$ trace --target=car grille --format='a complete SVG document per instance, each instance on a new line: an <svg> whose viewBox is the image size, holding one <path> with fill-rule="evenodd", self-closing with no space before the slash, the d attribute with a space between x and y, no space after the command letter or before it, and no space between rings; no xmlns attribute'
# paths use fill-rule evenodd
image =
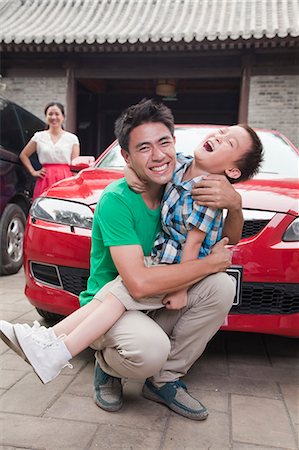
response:
<svg viewBox="0 0 299 450"><path fill-rule="evenodd" d="M299 312L299 284L265 283L243 283L242 288L242 300L241 304L233 307L230 313L249 314L291 314ZM38 280L46 284L63 289L78 296L80 292L86 289L89 272L87 269L72 268L64 266L52 266L43 264L31 263L31 268L33 276Z"/></svg>
<svg viewBox="0 0 299 450"><path fill-rule="evenodd" d="M89 276L89 270L85 269L72 268L60 266L59 271L61 278L63 289L72 293L78 296L82 291L86 289L87 285L87 281Z"/></svg>
<svg viewBox="0 0 299 450"><path fill-rule="evenodd" d="M241 304L232 308L232 313L247 314L290 314L299 312L299 284L269 283L243 283L242 288L242 299Z"/></svg>
<svg viewBox="0 0 299 450"><path fill-rule="evenodd" d="M242 233L242 238L249 238L254 236L260 232L269 222L269 220L245 220L244 223Z"/></svg>
<svg viewBox="0 0 299 450"><path fill-rule="evenodd" d="M72 268L65 266L55 266L31 262L31 270L32 274L35 279L48 285L54 286L67 291L75 295L79 296L80 292L86 289L88 277L89 277L89 270L85 269L76 268Z"/></svg>
<svg viewBox="0 0 299 450"><path fill-rule="evenodd" d="M31 262L30 266L31 268L31 272L35 279L44 283L48 285L53 285L53 286L62 288L58 273L58 268L55 266Z"/></svg>

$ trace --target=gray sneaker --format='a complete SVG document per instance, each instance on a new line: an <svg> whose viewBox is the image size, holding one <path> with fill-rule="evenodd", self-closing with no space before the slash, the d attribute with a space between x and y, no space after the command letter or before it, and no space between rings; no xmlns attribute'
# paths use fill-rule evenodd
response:
<svg viewBox="0 0 299 450"><path fill-rule="evenodd" d="M170 409L183 416L193 420L205 420L208 415L207 409L196 399L190 395L185 384L180 381L168 382L159 388L153 385L150 380L146 380L142 391L145 398L161 403L169 407Z"/></svg>
<svg viewBox="0 0 299 450"><path fill-rule="evenodd" d="M114 412L120 410L123 405L123 391L121 381L121 379L109 375L102 370L97 362L95 364L94 387L94 399L96 404L102 409L109 412Z"/></svg>

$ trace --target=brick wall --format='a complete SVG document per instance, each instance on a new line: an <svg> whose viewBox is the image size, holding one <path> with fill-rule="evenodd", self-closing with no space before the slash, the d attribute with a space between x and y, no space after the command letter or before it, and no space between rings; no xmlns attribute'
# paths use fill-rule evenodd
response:
<svg viewBox="0 0 299 450"><path fill-rule="evenodd" d="M251 78L249 108L249 117L248 121L251 126L272 129L276 129L284 134L299 148L299 75L286 75L282 76L255 76Z"/></svg>
<svg viewBox="0 0 299 450"><path fill-rule="evenodd" d="M44 109L47 103L54 101L57 101L61 103L66 107L66 96L67 82L66 77L3 77L1 81L7 85L3 94L6 98L20 105L43 120L44 120Z"/></svg>
<svg viewBox="0 0 299 450"><path fill-rule="evenodd" d="M255 76L251 77L249 107L249 124L256 127L277 129L284 134L299 148L299 75L289 75L287 76ZM4 77L1 81L6 84L6 88L4 92L5 97L17 103L44 120L44 108L47 103L51 101L57 101L66 106L66 101L67 81L66 77L50 77Z"/></svg>

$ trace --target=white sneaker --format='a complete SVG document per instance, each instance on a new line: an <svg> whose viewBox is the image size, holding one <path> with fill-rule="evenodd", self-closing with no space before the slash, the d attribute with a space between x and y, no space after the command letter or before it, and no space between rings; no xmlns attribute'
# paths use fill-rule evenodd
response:
<svg viewBox="0 0 299 450"><path fill-rule="evenodd" d="M13 324L3 320L1 320L0 323L0 336L3 341L15 352L24 360L27 361L26 356L19 345L14 332ZM29 325L25 324L24 323L24 327L29 330L31 329Z"/></svg>
<svg viewBox="0 0 299 450"><path fill-rule="evenodd" d="M66 366L73 368L69 361L72 357L63 341L63 336L58 337L53 340L45 340L40 333L33 333L27 330L21 324L15 324L14 329L15 335L19 344L27 359L40 379L45 384L54 379L61 371Z"/></svg>
<svg viewBox="0 0 299 450"><path fill-rule="evenodd" d="M37 333L42 340L47 341L51 341L56 339L57 337L54 332L52 327L47 327L39 325L41 324L36 320L35 320L31 329L33 333Z"/></svg>
<svg viewBox="0 0 299 450"><path fill-rule="evenodd" d="M24 360L28 362L26 356L20 346L15 335L14 329L14 325L6 321L2 320L0 322L0 336L3 341ZM27 333L34 333L38 334L41 340L48 341L55 340L56 336L52 328L47 328L40 325L38 321L34 320L32 328L27 324L21 324L19 325L25 329Z"/></svg>

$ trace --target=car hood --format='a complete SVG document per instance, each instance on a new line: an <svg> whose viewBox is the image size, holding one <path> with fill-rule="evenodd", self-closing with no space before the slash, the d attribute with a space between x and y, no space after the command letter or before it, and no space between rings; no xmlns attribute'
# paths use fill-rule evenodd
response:
<svg viewBox="0 0 299 450"><path fill-rule="evenodd" d="M243 201L243 207L248 209L263 210L288 213L298 215L298 203L299 197L298 180L294 179L281 180L283 179L273 180L255 179L242 183L236 184L237 190L241 193ZM91 206L95 205L100 197L103 190L109 183L123 177L123 169L96 169L92 168L83 170L75 176L61 181L50 188L47 192L46 196L81 202Z"/></svg>
<svg viewBox="0 0 299 450"><path fill-rule="evenodd" d="M70 200L84 203L90 206L95 205L100 197L102 192L109 183L123 177L123 169L97 169L91 168L83 170L73 177L62 180L54 185L46 191L46 196L51 197Z"/></svg>
<svg viewBox="0 0 299 450"><path fill-rule="evenodd" d="M279 179L276 180L254 179L246 182L237 184L236 187L242 196L243 207L248 209L263 210L293 214L294 215L298 215L299 211L299 207L298 202L299 198L298 181L297 179L289 179L285 180Z"/></svg>

